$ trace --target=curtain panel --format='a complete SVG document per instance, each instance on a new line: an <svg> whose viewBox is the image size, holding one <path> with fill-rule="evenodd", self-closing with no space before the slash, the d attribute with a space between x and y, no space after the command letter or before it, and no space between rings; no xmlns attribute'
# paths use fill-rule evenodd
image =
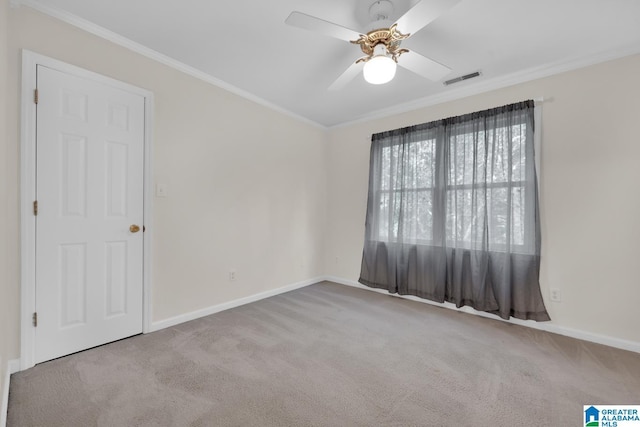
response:
<svg viewBox="0 0 640 427"><path fill-rule="evenodd" d="M501 107L377 134L372 137L366 228L360 279L360 283L404 295L412 295L439 302L452 302L458 307L465 305L506 318L512 317L541 321L550 320L541 295L539 283L540 251L540 228L534 146L534 101L525 101Z"/></svg>

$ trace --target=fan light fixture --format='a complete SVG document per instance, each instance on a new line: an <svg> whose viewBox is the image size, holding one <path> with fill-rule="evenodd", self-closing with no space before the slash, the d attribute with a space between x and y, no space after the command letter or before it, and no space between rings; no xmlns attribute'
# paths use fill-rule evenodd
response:
<svg viewBox="0 0 640 427"><path fill-rule="evenodd" d="M364 34L325 20L297 11L292 12L285 22L289 25L323 34L358 45L364 55L353 63L329 86L329 90L340 90L362 72L367 83L380 85L393 80L398 65L416 74L433 81L439 81L451 72L450 68L420 54L401 47L402 42L420 30L461 1L461 0L383 0L358 0L358 16L367 2L370 2L368 32ZM396 1L404 6L411 2L415 4L393 23L389 18L394 15Z"/></svg>
<svg viewBox="0 0 640 427"><path fill-rule="evenodd" d="M364 79L371 84L383 84L387 83L393 79L395 75L397 66L396 61L389 56L385 45L381 43L375 46L373 56L365 64L363 70Z"/></svg>

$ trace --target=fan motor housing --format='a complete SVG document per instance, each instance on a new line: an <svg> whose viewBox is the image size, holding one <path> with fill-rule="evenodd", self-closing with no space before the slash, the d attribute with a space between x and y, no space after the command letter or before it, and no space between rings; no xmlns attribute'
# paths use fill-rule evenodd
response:
<svg viewBox="0 0 640 427"><path fill-rule="evenodd" d="M370 58L373 56L375 47L380 44L384 44L386 47L388 52L395 61L403 53L407 52L406 48L401 50L400 45L401 41L409 37L409 34L403 34L397 31L395 24L388 28L382 28L371 31L365 35L361 35L360 38L352 43L360 45L362 51Z"/></svg>

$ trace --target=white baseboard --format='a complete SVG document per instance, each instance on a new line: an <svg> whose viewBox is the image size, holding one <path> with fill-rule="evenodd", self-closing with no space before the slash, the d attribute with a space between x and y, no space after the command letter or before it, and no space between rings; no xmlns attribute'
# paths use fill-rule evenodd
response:
<svg viewBox="0 0 640 427"><path fill-rule="evenodd" d="M2 385L2 397L0 413L0 427L5 427L7 419L8 403L10 379L11 374L18 372L20 369L20 362L18 358L14 360L9 360L6 367L4 381Z"/></svg>
<svg viewBox="0 0 640 427"><path fill-rule="evenodd" d="M180 315L159 321L152 322L149 332L153 332L213 314L226 310L254 302L267 298L314 284L325 280L324 276L314 278L299 282L275 289L263 292L202 309Z"/></svg>
<svg viewBox="0 0 640 427"><path fill-rule="evenodd" d="M383 289L370 288L355 281L333 276L321 276L315 278L235 300L152 323L150 332L159 330L185 322L267 298L324 281L328 281L365 290L427 304L454 310L487 318L549 332L578 339L605 345L612 347L640 353L640 342L631 341L569 328L557 325L552 322L537 322L529 320L511 319L505 320L491 314L478 311L470 307L457 308L453 303L439 303L409 295L391 294Z"/></svg>
<svg viewBox="0 0 640 427"><path fill-rule="evenodd" d="M584 331L572 329L557 325L552 322L537 322L530 320L511 319L505 320L491 314L478 311L470 307L466 307L457 308L453 303L439 303L408 295L391 294L387 291L383 289L371 288L352 280L331 276L325 276L325 280L344 285L358 288L383 294L450 309L467 313L491 319L532 328L595 343L606 345L612 347L640 353L640 342L630 341Z"/></svg>

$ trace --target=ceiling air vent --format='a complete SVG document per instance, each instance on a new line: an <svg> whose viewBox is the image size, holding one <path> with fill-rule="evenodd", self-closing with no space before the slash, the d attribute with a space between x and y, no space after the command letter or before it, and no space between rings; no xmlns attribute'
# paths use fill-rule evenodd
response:
<svg viewBox="0 0 640 427"><path fill-rule="evenodd" d="M469 74L461 76L445 81L443 84L447 86L450 85L466 80L480 76L480 72L474 72Z"/></svg>

